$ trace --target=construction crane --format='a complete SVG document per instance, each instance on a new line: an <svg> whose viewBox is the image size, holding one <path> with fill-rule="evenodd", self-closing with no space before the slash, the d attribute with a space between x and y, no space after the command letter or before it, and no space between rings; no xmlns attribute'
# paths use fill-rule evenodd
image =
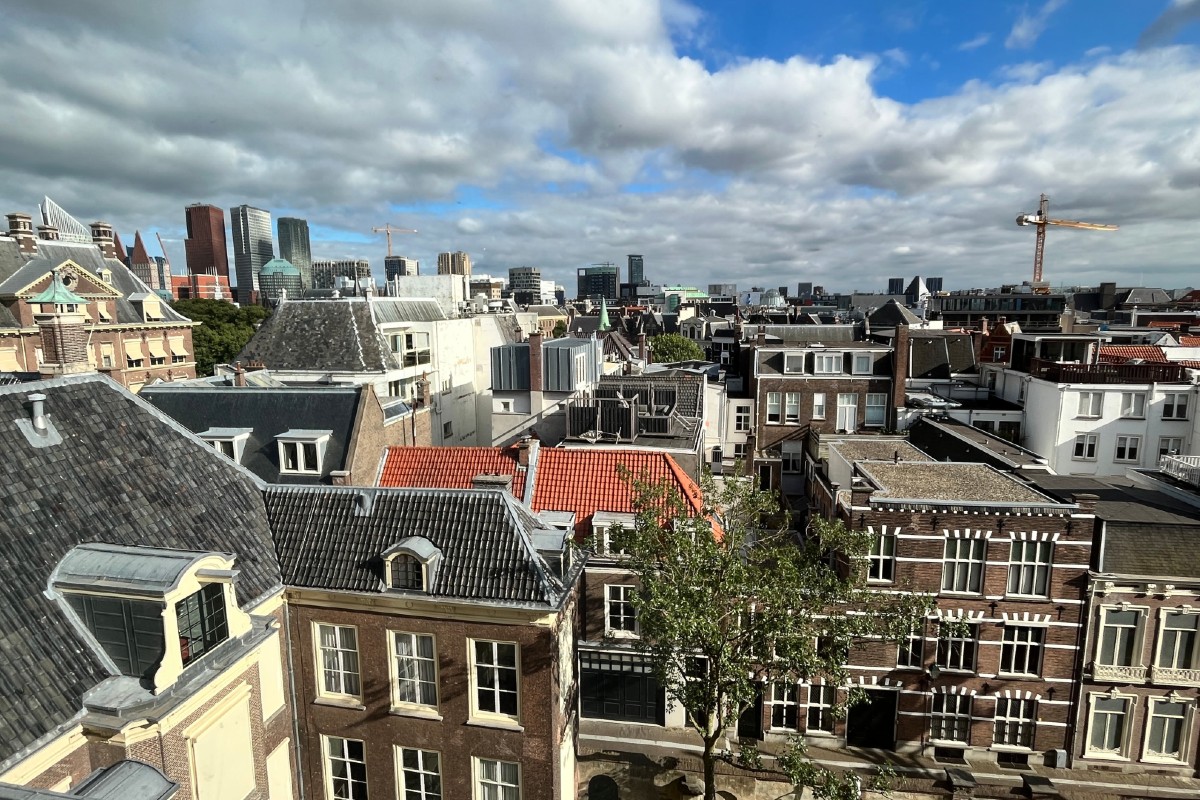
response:
<svg viewBox="0 0 1200 800"><path fill-rule="evenodd" d="M1043 271L1043 258L1047 225L1093 230L1109 231L1118 230L1119 226L1048 218L1048 196L1043 193L1040 197L1039 209L1037 214L1023 213L1017 216L1016 223L1020 226L1033 225L1037 226L1035 249L1033 277L1033 285L1036 292L1040 287L1044 293L1048 292L1042 279Z"/></svg>
<svg viewBox="0 0 1200 800"><path fill-rule="evenodd" d="M389 258L393 255L392 246L392 233L403 234L415 234L419 231L415 229L408 229L395 227L389 224L385 224L384 226L371 228L373 233L385 232L387 243L387 255Z"/></svg>

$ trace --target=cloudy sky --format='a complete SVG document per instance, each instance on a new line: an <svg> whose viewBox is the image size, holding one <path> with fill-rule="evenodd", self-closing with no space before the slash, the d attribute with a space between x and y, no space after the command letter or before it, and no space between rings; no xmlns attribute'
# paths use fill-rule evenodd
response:
<svg viewBox="0 0 1200 800"><path fill-rule="evenodd" d="M397 238L397 250L432 267L440 250L466 249L481 273L532 264L573 290L575 268L644 253L647 275L657 282L780 286L808 279L832 290L882 289L888 276L943 275L949 288L1017 282L1030 276L1034 233L1013 220L1049 193L1052 216L1118 224L1118 233L1051 229L1046 252L1046 277L1056 284L1117 281L1174 287L1200 283L1200 0L1050 0L977 3L783 0L343 0L315 3L131 0L108 4L43 0L8 6L1 34L0 211L27 211L48 195L84 222L106 218L130 243L134 229L161 232L176 271L183 271L184 205L247 203L311 221L314 257L367 257L381 270L384 240L370 228L387 223L420 231Z"/></svg>

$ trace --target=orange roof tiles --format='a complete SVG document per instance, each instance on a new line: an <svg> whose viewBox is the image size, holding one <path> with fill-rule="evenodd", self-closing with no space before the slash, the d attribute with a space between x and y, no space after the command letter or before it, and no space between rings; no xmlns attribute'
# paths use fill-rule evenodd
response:
<svg viewBox="0 0 1200 800"><path fill-rule="evenodd" d="M473 480L479 474L500 474L513 476L511 491L515 498L524 499L525 469L519 466L517 447L419 447L400 446L387 448L384 464L378 483L380 487L471 489Z"/></svg>
<svg viewBox="0 0 1200 800"><path fill-rule="evenodd" d="M1100 350L1100 361L1107 363L1122 363L1131 359L1140 359L1147 361L1161 362L1166 361L1162 348L1158 346L1140 345L1101 345Z"/></svg>
<svg viewBox="0 0 1200 800"><path fill-rule="evenodd" d="M1191 347L1200 347L1200 336L1179 336L1180 346Z"/></svg>

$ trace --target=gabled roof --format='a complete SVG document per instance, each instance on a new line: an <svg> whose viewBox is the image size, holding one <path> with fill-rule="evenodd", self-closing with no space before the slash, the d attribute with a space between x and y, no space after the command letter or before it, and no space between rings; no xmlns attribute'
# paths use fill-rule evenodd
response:
<svg viewBox="0 0 1200 800"><path fill-rule="evenodd" d="M307 386L285 387L246 387L188 384L165 382L144 387L140 396L196 434L215 428L238 428L251 430L242 453L241 464L264 480L272 483L301 484L328 482L331 471L344 469L355 417L364 391L362 387ZM332 432L326 443L321 474L309 477L281 472L276 436L295 429L328 430Z"/></svg>
<svg viewBox="0 0 1200 800"><path fill-rule="evenodd" d="M889 299L885 304L878 308L867 317L868 321L873 328L880 328L895 327L901 324L906 324L912 326L920 325L922 320L904 306L893 299Z"/></svg>
<svg viewBox="0 0 1200 800"><path fill-rule="evenodd" d="M1162 362L1166 360L1162 347L1147 345L1101 345L1099 349L1099 358L1102 363L1123 363L1132 359L1140 359L1146 361Z"/></svg>
<svg viewBox="0 0 1200 800"><path fill-rule="evenodd" d="M148 253L139 231L135 231L135 238L133 247L129 254L129 264L146 265L155 263Z"/></svg>
<svg viewBox="0 0 1200 800"><path fill-rule="evenodd" d="M518 463L519 451L518 447L421 447L405 446L386 448L379 486L394 487L461 489L472 489L474 477L482 474L513 476L511 492L518 499L524 499L526 470Z"/></svg>
<svg viewBox="0 0 1200 800"><path fill-rule="evenodd" d="M389 489L346 487L268 487L266 501L285 582L290 586L361 592L382 592L385 580L383 553L409 536L423 536L442 552L442 561L428 594L438 596L537 606L557 607L567 592L537 552L532 538L542 525L509 493L496 490Z"/></svg>
<svg viewBox="0 0 1200 800"><path fill-rule="evenodd" d="M69 551L84 542L235 553L241 575L237 595L242 605L278 589L281 582L258 480L108 378L92 374L0 388L0 446L7 468L0 488L0 663L0 762L79 713L84 693L109 676L101 663L54 601L44 594L51 571ZM13 421L30 417L28 395L36 391L46 394L45 409L62 441L49 447L34 447Z"/></svg>
<svg viewBox="0 0 1200 800"><path fill-rule="evenodd" d="M766 335L778 337L783 343L814 342L828 343L857 341L859 327L852 324L785 324L781 325L767 324L765 328ZM752 340L758 331L752 326L746 326L743 331Z"/></svg>
<svg viewBox="0 0 1200 800"><path fill-rule="evenodd" d="M399 367L377 328L368 302L361 299L335 300L290 300L282 303L262 325L236 358L242 361L257 361L276 371L340 372L355 373L381 373Z"/></svg>

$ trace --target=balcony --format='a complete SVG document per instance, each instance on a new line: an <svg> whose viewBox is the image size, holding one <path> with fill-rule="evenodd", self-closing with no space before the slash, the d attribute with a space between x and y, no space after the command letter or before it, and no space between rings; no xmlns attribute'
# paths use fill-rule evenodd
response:
<svg viewBox="0 0 1200 800"><path fill-rule="evenodd" d="M1072 384L1133 384L1156 383L1188 383L1187 367L1173 363L1107 364L1063 363L1034 358L1030 364L1029 372L1032 376L1055 383Z"/></svg>
<svg viewBox="0 0 1200 800"><path fill-rule="evenodd" d="M1147 668L1143 666L1105 665L1094 663L1092 670L1093 680L1098 681L1125 683L1145 683L1147 674Z"/></svg>
<svg viewBox="0 0 1200 800"><path fill-rule="evenodd" d="M1193 486L1200 487L1200 457L1194 456L1168 456L1160 457L1159 468L1163 473L1175 479Z"/></svg>
<svg viewBox="0 0 1200 800"><path fill-rule="evenodd" d="M1151 667L1151 682L1156 684L1192 687L1200 687L1200 669L1189 669L1158 667Z"/></svg>

